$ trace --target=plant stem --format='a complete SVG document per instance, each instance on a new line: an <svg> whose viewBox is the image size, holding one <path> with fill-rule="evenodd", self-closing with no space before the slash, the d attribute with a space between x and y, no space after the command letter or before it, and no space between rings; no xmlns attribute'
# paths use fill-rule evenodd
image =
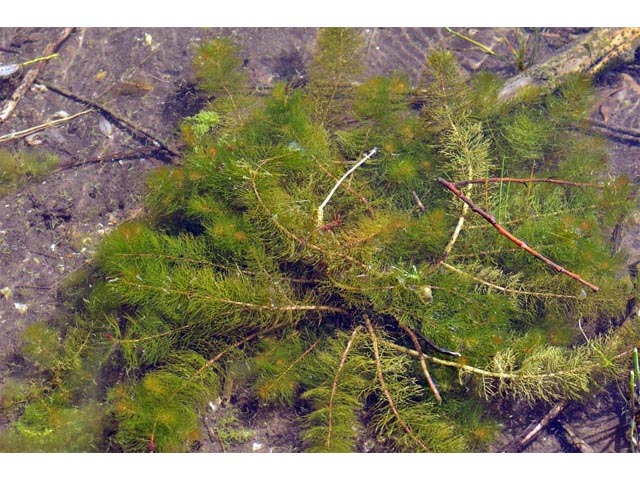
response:
<svg viewBox="0 0 640 480"><path fill-rule="evenodd" d="M324 207L326 206L330 199L343 181L365 162L367 160L377 153L377 147L375 147L370 151L361 159L344 174L336 183L325 199L322 203L317 210L316 223L319 228L323 223L323 219Z"/></svg>
<svg viewBox="0 0 640 480"><path fill-rule="evenodd" d="M367 328L371 337L375 359L376 369L381 388L394 415L398 422L409 436L427 452L429 451L425 444L417 437L415 435L408 424L401 417L392 399L385 382L382 370L378 346L378 341L370 319L365 315L364 317Z"/></svg>
<svg viewBox="0 0 640 480"><path fill-rule="evenodd" d="M330 395L328 409L328 424L327 441L326 445L329 450L331 446L331 441L333 421L333 404L338 385L338 379L342 370L344 367L348 353L352 346L354 340L361 327L362 326L357 326L353 331L342 354L341 360L335 375Z"/></svg>

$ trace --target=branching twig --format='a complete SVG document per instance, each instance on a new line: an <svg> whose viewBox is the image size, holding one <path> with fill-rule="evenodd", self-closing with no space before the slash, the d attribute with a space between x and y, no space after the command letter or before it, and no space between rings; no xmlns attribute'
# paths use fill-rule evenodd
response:
<svg viewBox="0 0 640 480"><path fill-rule="evenodd" d="M427 452L429 451L425 444L417 437L415 435L408 424L401 417L396 407L386 386L386 382L385 382L380 361L380 357L378 347L378 341L370 320L365 314L365 320L367 328L371 337L376 366L377 373L381 388L394 415L401 426L410 437Z"/></svg>
<svg viewBox="0 0 640 480"><path fill-rule="evenodd" d="M330 395L328 409L328 424L327 441L326 445L329 449L331 446L332 425L333 417L333 402L337 391L338 381L341 372L344 367L348 353L352 346L354 340L361 327L357 326L353 331L348 341L344 351L339 365L334 378Z"/></svg>
<svg viewBox="0 0 640 480"><path fill-rule="evenodd" d="M594 285L583 279L579 275L568 270L549 259L530 247L524 242L513 235L498 224L494 217L478 207L453 184L439 177L437 181L447 188L470 207L472 211L483 217L488 222L503 236L535 257L541 260L560 273L562 273L576 280L596 292L599 290L599 286Z"/></svg>
<svg viewBox="0 0 640 480"><path fill-rule="evenodd" d="M60 87L51 84L47 82L39 82L48 89L63 96L72 100L83 104L98 111L107 118L110 122L115 124L132 135L135 139L144 143L149 143L163 149L172 159L180 155L177 150L149 133L142 127L132 121L121 116L105 106L66 90Z"/></svg>
<svg viewBox="0 0 640 480"><path fill-rule="evenodd" d="M37 63L26 73L21 82L9 99L6 101L0 110L0 122L6 121L30 87L46 65L46 61L42 61ZM59 37L53 42L48 44L43 52L42 57L50 57L70 35L73 29L67 27Z"/></svg>
<svg viewBox="0 0 640 480"><path fill-rule="evenodd" d="M310 353L316 348L320 340L316 340L300 355L283 370L276 378L271 381L267 383L267 387L263 391L268 392L273 385L277 385L286 375L289 372L299 363Z"/></svg>
<svg viewBox="0 0 640 480"><path fill-rule="evenodd" d="M199 298L214 302L218 302L222 304L231 305L249 310L261 310L282 312L303 311L314 311L318 312L322 311L345 314L347 313L344 309L325 305L305 305L297 304L280 306L271 304L260 304L238 301L226 298L222 298L209 295L200 294L193 291L188 291L172 289L128 281L122 277L117 277L117 281L119 281L126 285L142 289L157 291L167 294L171 293L189 298Z"/></svg>
<svg viewBox="0 0 640 480"><path fill-rule="evenodd" d="M403 330L408 334L414 344L416 349L420 355L419 360L424 376L438 403L442 403L442 398L435 384L432 379L427 367L422 350L421 346L416 335L408 326L404 325L400 325Z"/></svg>
<svg viewBox="0 0 640 480"><path fill-rule="evenodd" d="M526 430L521 438L517 439L510 443L502 449L503 454L511 452L514 453L519 451L526 447L530 443L542 432L547 425L559 415L568 404L568 400L563 399L554 405L552 409L536 424L530 427Z"/></svg>

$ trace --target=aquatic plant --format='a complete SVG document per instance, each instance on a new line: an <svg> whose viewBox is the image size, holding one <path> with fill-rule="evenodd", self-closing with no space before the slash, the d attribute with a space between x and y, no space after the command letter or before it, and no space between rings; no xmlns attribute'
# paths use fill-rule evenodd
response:
<svg viewBox="0 0 640 480"><path fill-rule="evenodd" d="M180 166L159 168L149 179L148 218L123 224L101 244L90 278L70 284L65 295L74 316L65 320L60 344L29 355L37 364L62 365L49 357L79 351L76 332L85 332L80 365L101 365L102 387L90 395L104 403L103 449L131 451L187 451L200 436L199 417L213 398L232 399L235 388L247 390L261 405L280 404L298 407L302 438L308 451L355 451L366 436L386 451L460 451L485 449L497 428L488 405L499 397L541 402L583 398L612 378L626 375L629 350L639 340L635 318L616 329L635 290L620 253L612 252L610 236L630 208L631 183L626 179L606 177L603 143L584 132L581 122L590 107L590 81L576 76L550 95L531 91L505 103L496 99L501 80L486 73L467 80L449 51L436 51L427 58L424 77L416 89L404 74L362 79L361 36L348 29L322 29L306 86L275 85L268 96L255 96L247 85L229 39L215 39L195 56L201 87L214 97L205 111L186 120L182 130L189 147ZM69 392L67 408L73 407L80 381L70 388L64 375L54 375L58 380L43 396ZM584 342L582 326L600 324ZM11 434L17 435L29 416L27 409Z"/></svg>

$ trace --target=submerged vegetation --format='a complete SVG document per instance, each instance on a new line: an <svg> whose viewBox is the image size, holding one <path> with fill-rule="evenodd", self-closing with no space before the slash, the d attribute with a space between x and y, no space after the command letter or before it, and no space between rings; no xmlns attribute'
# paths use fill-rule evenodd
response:
<svg viewBox="0 0 640 480"><path fill-rule="evenodd" d="M18 418L0 438L0 449L40 451L188 451L199 440L203 410L218 397L229 400L237 387L262 404L295 406L300 415L301 440L308 451L356 451L364 438L373 438L384 451L469 451L486 449L498 428L489 406L496 398L524 399L531 403L583 398L612 379L625 377L638 336L635 318L622 322L635 289L620 254L612 251L611 234L630 208L631 186L627 179L606 177L604 145L584 132L581 122L591 108L589 80L572 76L558 91L546 94L531 89L508 103L497 101L501 80L485 72L465 79L450 52L440 50L428 56L423 79L415 89L402 73L362 80L361 37L350 29L322 29L306 86L276 84L268 96L252 94L232 45L226 38L203 46L195 59L196 75L213 99L206 110L182 122L182 134L189 147L180 166L160 168L149 178L148 217L121 225L99 248L92 271L70 280L63 294L70 313L51 325L36 325L25 334L23 356L44 379L28 386L13 383L1 406Z"/></svg>

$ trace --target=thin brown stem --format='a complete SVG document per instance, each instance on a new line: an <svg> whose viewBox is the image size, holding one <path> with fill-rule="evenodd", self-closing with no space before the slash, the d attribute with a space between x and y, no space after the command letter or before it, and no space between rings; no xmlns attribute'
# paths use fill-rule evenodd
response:
<svg viewBox="0 0 640 480"><path fill-rule="evenodd" d="M361 327L362 326L357 326L353 331L342 354L341 360L334 378L330 395L328 409L328 422L327 443L326 443L328 450L331 446L333 418L333 405L338 385L338 380L347 358L348 353L352 346L354 340Z"/></svg>
<svg viewBox="0 0 640 480"><path fill-rule="evenodd" d="M430 450L427 447L413 432L408 424L403 419L400 415L387 388L381 365L377 338L370 320L365 314L365 320L367 328L371 337L378 379L382 390L393 413L400 425L411 438L422 448L427 452Z"/></svg>
<svg viewBox="0 0 640 480"><path fill-rule="evenodd" d="M268 392L273 385L277 385L280 381L290 371L299 363L310 353L316 348L320 341L319 339L314 342L299 356L272 381L268 382L267 386L264 390L264 392Z"/></svg>
<svg viewBox="0 0 640 480"><path fill-rule="evenodd" d="M125 118L103 105L88 99L47 82L39 82L53 92L94 109L98 111L110 121L133 136L137 140L147 144L161 148L172 159L180 156L178 150L159 139L131 120Z"/></svg>
<svg viewBox="0 0 640 480"><path fill-rule="evenodd" d="M428 370L421 346L416 335L408 326L404 325L400 325L403 330L408 334L412 341L414 345L416 350L420 355L419 360L424 376L438 403L442 403L442 398Z"/></svg>
<svg viewBox="0 0 640 480"><path fill-rule="evenodd" d="M438 178L438 182L444 186L465 203L476 213L482 217L488 222L503 236L533 256L541 260L557 271L570 277L596 292L599 291L599 287L581 278L579 275L568 270L549 259L530 247L523 241L519 239L505 229L496 221L494 217L475 205L472 200L467 197L452 183L447 181L442 178Z"/></svg>

